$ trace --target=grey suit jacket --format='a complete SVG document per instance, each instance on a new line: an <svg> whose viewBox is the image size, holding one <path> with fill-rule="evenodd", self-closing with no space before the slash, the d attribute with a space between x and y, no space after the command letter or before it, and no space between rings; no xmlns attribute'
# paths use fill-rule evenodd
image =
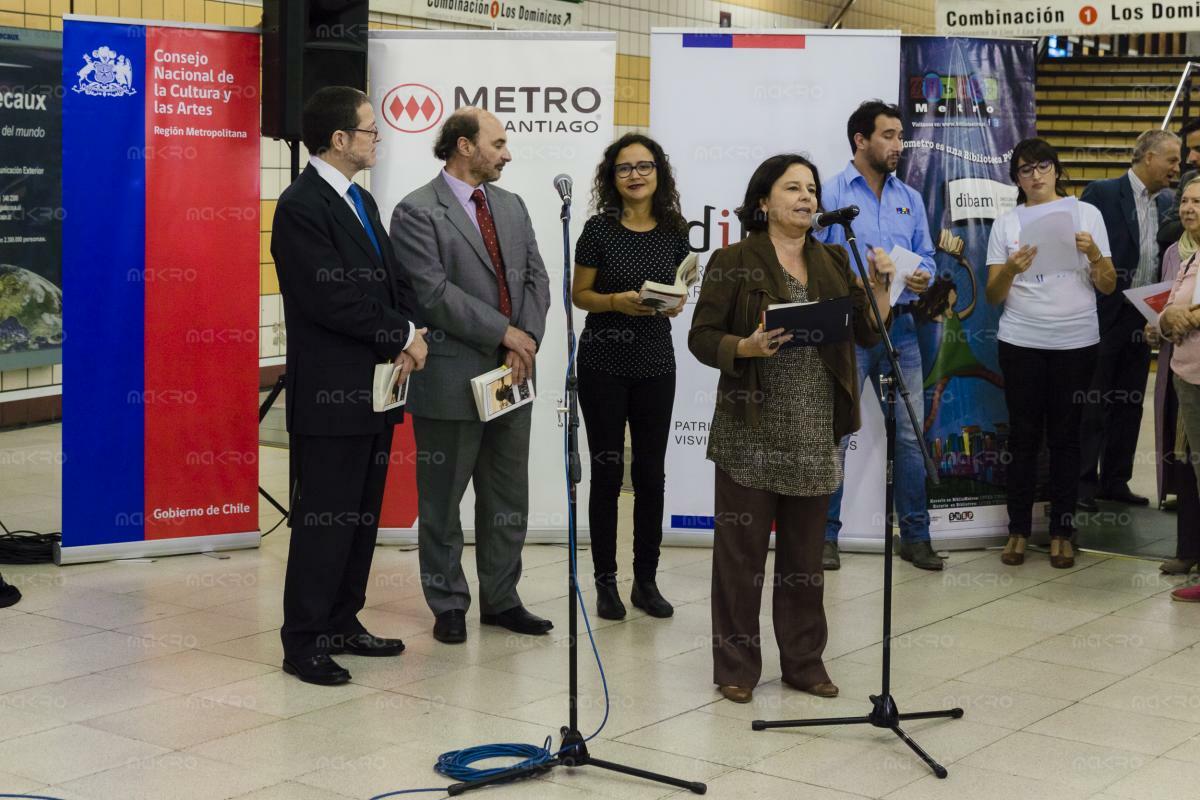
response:
<svg viewBox="0 0 1200 800"><path fill-rule="evenodd" d="M540 345L550 301L549 282L526 206L520 197L488 183L484 189L496 226L512 304L511 321L498 311L499 293L495 272L480 234L440 173L431 182L409 194L394 208L389 234L402 268L414 288L421 318L429 328L429 355L424 370L413 374L405 409L415 415L448 420L479 420L468 381L502 364L501 342L509 323L531 334Z"/></svg>

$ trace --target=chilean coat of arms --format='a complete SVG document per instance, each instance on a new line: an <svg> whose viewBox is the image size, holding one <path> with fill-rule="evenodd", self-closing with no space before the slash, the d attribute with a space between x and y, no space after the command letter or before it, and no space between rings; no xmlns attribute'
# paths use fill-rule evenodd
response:
<svg viewBox="0 0 1200 800"><path fill-rule="evenodd" d="M133 84L133 68L128 58L118 54L107 46L101 46L90 54L83 53L85 64L77 73L78 82L73 91L93 96L121 96L137 94Z"/></svg>

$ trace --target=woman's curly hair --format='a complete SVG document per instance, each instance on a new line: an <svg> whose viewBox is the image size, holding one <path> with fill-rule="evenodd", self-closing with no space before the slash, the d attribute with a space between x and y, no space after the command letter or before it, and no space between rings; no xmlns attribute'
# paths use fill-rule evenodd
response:
<svg viewBox="0 0 1200 800"><path fill-rule="evenodd" d="M591 202L593 210L597 213L609 215L618 221L625 205L616 185L615 165L617 157L621 150L632 145L639 144L649 150L656 165L657 185L652 200L652 214L657 222L669 229L685 233L687 224L682 214L679 196L669 159L660 145L650 137L637 133L627 133L606 148L601 162L597 167L593 183Z"/></svg>

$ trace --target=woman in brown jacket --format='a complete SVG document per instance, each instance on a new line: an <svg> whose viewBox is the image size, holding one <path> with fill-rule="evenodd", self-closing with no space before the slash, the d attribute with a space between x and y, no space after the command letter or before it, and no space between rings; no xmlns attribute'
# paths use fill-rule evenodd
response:
<svg viewBox="0 0 1200 800"><path fill-rule="evenodd" d="M779 349L792 337L781 329L761 330L760 317L769 304L823 300L850 295L853 305L852 336L862 347L879 341L864 289L851 271L844 249L823 244L808 234L821 201L818 169L805 157L790 154L771 157L754 171L738 215L749 238L711 255L689 335L689 348L702 363L720 370L716 409L710 430L708 456L716 466L712 600L714 681L727 699L747 703L762 673L758 618L771 525L776 529L773 618L785 684L824 698L838 695L821 659L828 635L823 605L822 541L829 496L843 479L837 456L837 441L859 427L857 374L853 342ZM872 263L871 288L880 309L889 313L887 279L895 270L883 249L867 254Z"/></svg>

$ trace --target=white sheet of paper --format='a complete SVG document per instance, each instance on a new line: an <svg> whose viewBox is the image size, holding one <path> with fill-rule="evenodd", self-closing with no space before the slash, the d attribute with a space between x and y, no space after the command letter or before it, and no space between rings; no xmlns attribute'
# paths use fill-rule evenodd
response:
<svg viewBox="0 0 1200 800"><path fill-rule="evenodd" d="M1026 275L1055 273L1086 268L1086 261L1075 247L1075 234L1080 228L1077 199L1069 197L1032 207L1019 207L1017 211L1021 227L1019 242L1020 246L1034 246L1039 250Z"/></svg>
<svg viewBox="0 0 1200 800"><path fill-rule="evenodd" d="M1164 281L1142 287L1125 290L1123 293L1148 322L1157 328L1159 315L1165 307L1173 286L1173 281Z"/></svg>
<svg viewBox="0 0 1200 800"><path fill-rule="evenodd" d="M1020 245L1037 247L1037 253L1032 264L1026 274L1042 274L1062 272L1084 268L1084 264L1075 245L1075 229L1071 215L1065 211L1044 216L1022 227L1020 235Z"/></svg>
<svg viewBox="0 0 1200 800"><path fill-rule="evenodd" d="M889 305L895 305L906 286L905 279L916 271L922 262L921 256L896 244L888 255L895 264L895 270L890 287Z"/></svg>

